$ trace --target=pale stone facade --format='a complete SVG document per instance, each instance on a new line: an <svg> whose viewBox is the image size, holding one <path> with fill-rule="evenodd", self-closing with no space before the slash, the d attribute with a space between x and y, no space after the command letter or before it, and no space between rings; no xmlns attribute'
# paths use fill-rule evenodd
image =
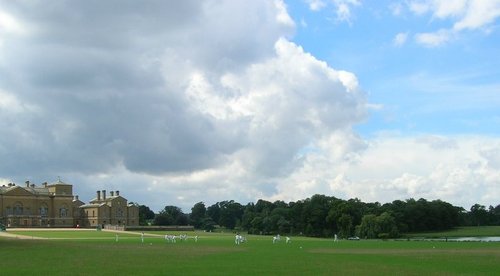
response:
<svg viewBox="0 0 500 276"><path fill-rule="evenodd" d="M0 187L0 222L8 227L92 227L108 225L135 226L139 223L138 207L132 204L128 204L126 199L120 196L119 191L114 192L110 191L110 197L106 198L106 191L102 190L103 197L100 196L101 192L97 192L97 198L92 200L87 204L79 200L78 196L73 196L72 185L60 181L50 184L44 183L40 186L26 182L24 186L19 186L12 183Z"/></svg>
<svg viewBox="0 0 500 276"><path fill-rule="evenodd" d="M128 204L126 199L119 195L119 191L110 191L109 197L106 196L106 190L101 191L97 191L97 196L87 204L79 206L79 207L82 212L82 221L85 226L95 227L100 225L102 226L110 224L111 225L137 226L139 222L139 211L137 206Z"/></svg>

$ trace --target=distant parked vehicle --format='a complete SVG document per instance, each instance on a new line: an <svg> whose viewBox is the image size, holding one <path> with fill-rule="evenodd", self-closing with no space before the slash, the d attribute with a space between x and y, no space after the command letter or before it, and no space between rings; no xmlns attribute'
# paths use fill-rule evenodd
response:
<svg viewBox="0 0 500 276"><path fill-rule="evenodd" d="M359 241L361 239L359 237L355 236L353 237L349 237L348 240L355 240Z"/></svg>

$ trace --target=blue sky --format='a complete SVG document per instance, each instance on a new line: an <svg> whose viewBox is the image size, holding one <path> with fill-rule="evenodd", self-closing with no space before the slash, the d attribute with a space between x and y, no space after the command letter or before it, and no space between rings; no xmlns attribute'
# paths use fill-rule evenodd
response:
<svg viewBox="0 0 500 276"><path fill-rule="evenodd" d="M259 199L293 201L319 194L383 203L411 198L441 199L468 209L475 203L497 206L500 195L500 74L499 44L500 0L402 0L374 1L352 0L230 0L138 1L106 0L18 1L0 0L0 185L29 182L37 184L61 180L74 185L74 193L87 203L98 190L119 190L124 197L158 211L166 205L176 205L188 212L195 203L202 201L208 205L231 199L245 204Z"/></svg>
<svg viewBox="0 0 500 276"><path fill-rule="evenodd" d="M440 45L430 46L417 42L415 36L419 33L431 33L444 29L451 29L461 16L452 16L439 19L432 10L419 15L411 10L411 3L416 1L344 1L351 12L349 17L342 20L337 15L338 6L332 1L321 1L325 5L319 10L312 10L306 1L287 1L290 13L298 25L295 35L292 40L320 59L329 63L332 67L354 72L358 78L362 88L367 92L371 103L382 105L381 109L372 111L367 122L355 127L359 132L367 136L372 136L381 131L398 131L402 133L471 134L498 135L500 128L493 126L500 121L500 71L500 59L496 58L500 53L499 28L498 18L475 29L457 32L451 40ZM397 34L404 34L405 40L397 45L395 41Z"/></svg>

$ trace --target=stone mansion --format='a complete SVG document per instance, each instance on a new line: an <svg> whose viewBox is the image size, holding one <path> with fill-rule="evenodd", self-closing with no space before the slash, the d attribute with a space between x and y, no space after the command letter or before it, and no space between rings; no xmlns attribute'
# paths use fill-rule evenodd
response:
<svg viewBox="0 0 500 276"><path fill-rule="evenodd" d="M73 186L59 180L53 184L44 183L38 186L27 181L24 186L19 186L13 183L0 186L0 222L8 227L82 227L91 228L99 226L111 225L116 226L137 226L139 223L139 211L136 205L127 203L127 199L121 196L119 191L111 191L108 197L105 190L97 191L96 197L86 204L80 200L77 195L73 195Z"/></svg>

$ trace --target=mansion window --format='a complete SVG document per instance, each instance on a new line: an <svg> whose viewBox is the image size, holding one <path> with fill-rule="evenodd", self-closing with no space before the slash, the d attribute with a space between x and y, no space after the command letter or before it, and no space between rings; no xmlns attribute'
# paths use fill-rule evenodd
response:
<svg viewBox="0 0 500 276"><path fill-rule="evenodd" d="M21 203L16 203L16 205L14 207L14 215L23 215L23 207Z"/></svg>
<svg viewBox="0 0 500 276"><path fill-rule="evenodd" d="M59 210L59 216L62 217L67 217L68 215L68 209L64 207L61 207Z"/></svg>
<svg viewBox="0 0 500 276"><path fill-rule="evenodd" d="M39 210L40 212L40 216L44 217L48 216L48 207L46 205L42 205Z"/></svg>

